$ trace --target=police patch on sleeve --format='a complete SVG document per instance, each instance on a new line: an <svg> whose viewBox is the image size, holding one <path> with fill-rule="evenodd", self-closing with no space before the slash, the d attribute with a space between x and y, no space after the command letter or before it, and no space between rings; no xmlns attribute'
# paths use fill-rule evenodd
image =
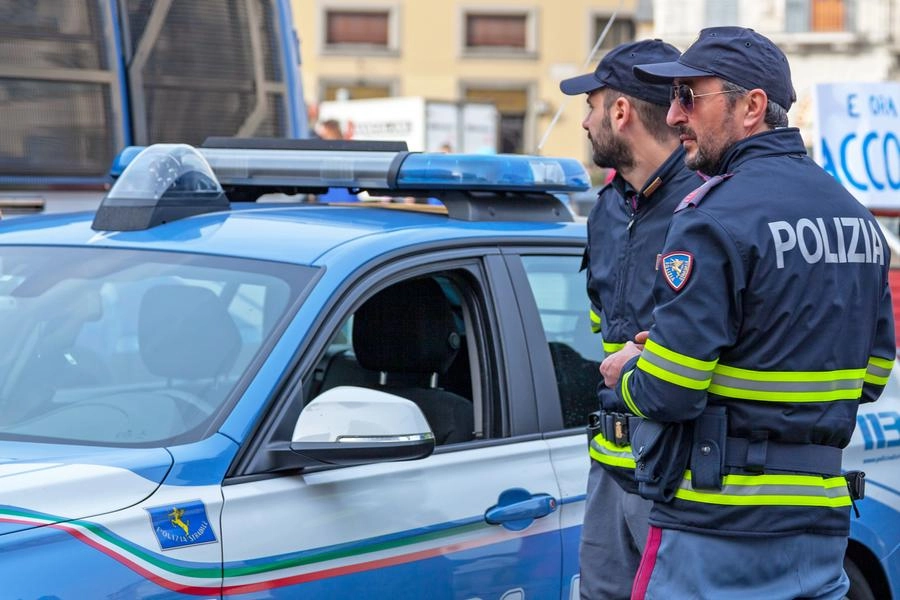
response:
<svg viewBox="0 0 900 600"><path fill-rule="evenodd" d="M692 270L693 264L693 256L689 253L681 251L677 251L668 253L662 256L662 270L666 281L671 288L675 291L680 291L687 282Z"/></svg>
<svg viewBox="0 0 900 600"><path fill-rule="evenodd" d="M205 506L201 501L197 500L178 505L169 505L146 509L150 515L153 528L162 550L167 550L187 546L215 542L216 538L211 525L207 517Z"/></svg>

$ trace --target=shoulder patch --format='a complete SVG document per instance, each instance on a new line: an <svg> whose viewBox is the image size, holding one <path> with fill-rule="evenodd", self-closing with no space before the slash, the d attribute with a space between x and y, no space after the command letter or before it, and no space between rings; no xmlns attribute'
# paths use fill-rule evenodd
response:
<svg viewBox="0 0 900 600"><path fill-rule="evenodd" d="M688 280L692 270L694 259L691 253L681 251L677 251L668 253L662 256L662 270L666 281L671 288L677 292L681 290Z"/></svg>
<svg viewBox="0 0 900 600"><path fill-rule="evenodd" d="M690 206L697 207L710 190L732 176L732 174L719 175L709 178L699 187L691 192L679 203L674 212L678 212Z"/></svg>

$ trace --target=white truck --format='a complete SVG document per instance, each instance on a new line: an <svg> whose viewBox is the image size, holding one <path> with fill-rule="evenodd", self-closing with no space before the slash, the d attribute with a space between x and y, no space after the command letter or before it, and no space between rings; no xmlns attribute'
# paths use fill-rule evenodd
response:
<svg viewBox="0 0 900 600"><path fill-rule="evenodd" d="M411 151L478 153L497 153L499 141L499 114L494 104L481 102L458 102L429 100L422 97L411 96L352 100L323 101L319 107L319 122L331 119L337 120L346 139L369 140L405 141Z"/></svg>

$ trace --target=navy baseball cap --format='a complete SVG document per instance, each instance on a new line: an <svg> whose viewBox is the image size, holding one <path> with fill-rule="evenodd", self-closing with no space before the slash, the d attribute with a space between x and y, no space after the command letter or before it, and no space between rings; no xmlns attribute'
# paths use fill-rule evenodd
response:
<svg viewBox="0 0 900 600"><path fill-rule="evenodd" d="M670 89L668 85L649 85L636 79L633 69L635 65L651 62L675 61L681 53L677 48L658 39L625 43L608 52L599 63L594 72L567 79L560 82L560 88L563 93L569 95L576 95L593 91L607 86L618 91L655 104L667 106L670 102Z"/></svg>
<svg viewBox="0 0 900 600"><path fill-rule="evenodd" d="M795 101L796 95L791 80L790 68L784 53L767 38L748 28L728 26L702 29L698 38L677 60L664 62L660 61L636 65L633 70L637 78L648 83L669 83L678 78L716 76L747 89L759 88L765 91L769 99L788 110Z"/></svg>

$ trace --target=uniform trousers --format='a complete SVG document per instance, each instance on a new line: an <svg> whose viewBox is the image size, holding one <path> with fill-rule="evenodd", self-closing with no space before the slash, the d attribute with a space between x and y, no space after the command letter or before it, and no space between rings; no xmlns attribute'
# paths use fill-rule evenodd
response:
<svg viewBox="0 0 900 600"><path fill-rule="evenodd" d="M841 600L849 588L849 580L843 569L843 560L847 544L847 537L810 534L798 534L783 536L747 537L701 534L651 526L632 594L632 600L835 600Z"/></svg>
<svg viewBox="0 0 900 600"><path fill-rule="evenodd" d="M628 600L640 561L648 529L648 516L652 503L635 494L626 493L597 461L591 459L583 525L579 551L580 571L580 596L582 600Z"/></svg>

